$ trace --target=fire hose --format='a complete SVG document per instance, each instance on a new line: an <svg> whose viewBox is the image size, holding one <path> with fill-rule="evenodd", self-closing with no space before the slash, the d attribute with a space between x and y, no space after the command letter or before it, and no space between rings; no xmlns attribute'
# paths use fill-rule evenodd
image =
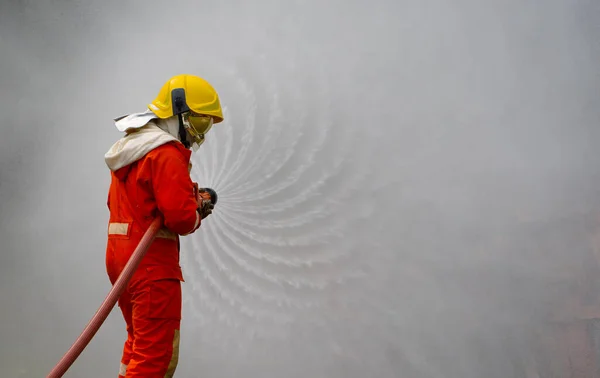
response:
<svg viewBox="0 0 600 378"><path fill-rule="evenodd" d="M113 286L105 299L95 314L77 339L49 374L46 378L57 378L62 377L88 344L106 319L134 274L142 259L144 257L162 225L163 219L162 215L158 215L152 222Z"/></svg>

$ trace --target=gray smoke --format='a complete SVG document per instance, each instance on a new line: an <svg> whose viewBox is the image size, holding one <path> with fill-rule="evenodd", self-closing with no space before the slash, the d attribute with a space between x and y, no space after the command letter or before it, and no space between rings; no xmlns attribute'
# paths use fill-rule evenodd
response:
<svg viewBox="0 0 600 378"><path fill-rule="evenodd" d="M205 77L220 93L227 121L214 127L194 159L193 179L220 192L216 211L197 233L182 242L182 264L185 280L181 355L176 377L412 377L435 378L524 377L534 329L567 294L559 275L588 244L586 231L600 207L600 170L596 145L600 135L599 71L600 33L597 27L600 5L591 1L377 1L146 2L0 1L0 283L0 376L41 377L48 373L80 333L111 288L104 267L109 173L102 156L120 135L110 120L121 115L144 110L168 77L185 72ZM116 376L126 331L117 307L66 377Z"/></svg>

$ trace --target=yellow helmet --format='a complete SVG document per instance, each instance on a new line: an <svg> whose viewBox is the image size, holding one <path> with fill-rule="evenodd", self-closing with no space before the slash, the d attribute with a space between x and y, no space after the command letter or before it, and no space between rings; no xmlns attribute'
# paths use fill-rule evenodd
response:
<svg viewBox="0 0 600 378"><path fill-rule="evenodd" d="M171 77L163 86L160 90L158 95L148 107L156 116L163 119L187 112L191 112L200 115L204 115L212 117L215 124L223 121L222 111L218 94L212 86L205 80L197 76L186 74Z"/></svg>

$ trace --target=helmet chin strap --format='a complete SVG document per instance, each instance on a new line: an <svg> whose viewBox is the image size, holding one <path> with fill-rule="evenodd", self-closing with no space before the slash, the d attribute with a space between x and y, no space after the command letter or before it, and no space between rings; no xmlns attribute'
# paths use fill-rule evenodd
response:
<svg viewBox="0 0 600 378"><path fill-rule="evenodd" d="M181 142L182 142L186 149L190 149L190 144L187 139L187 134L184 126L183 117L181 113L178 114L179 126L179 138Z"/></svg>

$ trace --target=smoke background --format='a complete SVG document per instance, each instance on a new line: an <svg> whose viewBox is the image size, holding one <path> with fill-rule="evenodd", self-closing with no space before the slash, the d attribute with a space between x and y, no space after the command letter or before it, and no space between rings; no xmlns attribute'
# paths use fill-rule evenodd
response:
<svg viewBox="0 0 600 378"><path fill-rule="evenodd" d="M215 127L194 160L196 179L220 189L222 212L211 217L202 231L183 241L182 264L186 280L181 353L177 376L246 377L522 377L531 334L540 318L567 293L559 272L581 262L571 257L587 247L582 227L573 221L599 210L600 167L596 152L600 118L598 61L600 57L599 4L592 1L352 1L170 2L141 1L92 3L62 0L44 2L0 1L0 297L0 370L5 377L43 377L79 334L110 289L104 266L109 174L102 156L119 136L110 119L143 110L169 76L185 72L206 77L218 90L226 109L226 122ZM126 329L117 307L66 377L116 376ZM216 172L236 172L225 179Z"/></svg>

